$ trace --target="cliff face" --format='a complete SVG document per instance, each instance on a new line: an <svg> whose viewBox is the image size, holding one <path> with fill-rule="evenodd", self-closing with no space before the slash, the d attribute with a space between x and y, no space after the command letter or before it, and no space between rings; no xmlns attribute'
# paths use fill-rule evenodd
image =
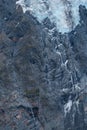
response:
<svg viewBox="0 0 87 130"><path fill-rule="evenodd" d="M21 5L16 5L16 0L1 0L0 3L0 130L45 130L86 130L87 110L87 99L86 95L87 77L87 63L86 65L87 54L86 50L87 46L87 13L87 9L83 6L79 6L80 18L80 24L76 26L74 30L68 33L59 33L55 25L51 23L50 18L45 18L43 22L39 23L35 17L28 11L24 14Z"/></svg>

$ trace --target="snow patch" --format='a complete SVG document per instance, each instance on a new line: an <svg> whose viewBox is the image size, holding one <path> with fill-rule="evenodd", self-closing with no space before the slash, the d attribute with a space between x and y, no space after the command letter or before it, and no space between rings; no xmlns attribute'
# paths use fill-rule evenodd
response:
<svg viewBox="0 0 87 130"><path fill-rule="evenodd" d="M80 87L78 82L76 85L75 83L75 90L79 91L80 90L82 89Z"/></svg>
<svg viewBox="0 0 87 130"><path fill-rule="evenodd" d="M73 102L72 104L72 100L69 100L64 106L64 111L65 115L70 112Z"/></svg>
<svg viewBox="0 0 87 130"><path fill-rule="evenodd" d="M79 105L79 100L77 100L76 102L77 108Z"/></svg>
<svg viewBox="0 0 87 130"><path fill-rule="evenodd" d="M49 30L49 32L48 33L49 35L52 35L55 32L55 27ZM54 38L54 37L53 37ZM55 40L55 39L54 40Z"/></svg>
<svg viewBox="0 0 87 130"><path fill-rule="evenodd" d="M60 56L61 56L61 54L57 49L56 53Z"/></svg>
<svg viewBox="0 0 87 130"><path fill-rule="evenodd" d="M68 88L64 88L63 87L62 92L66 93L70 91L69 90Z"/></svg>
<svg viewBox="0 0 87 130"><path fill-rule="evenodd" d="M42 23L43 20L48 17L51 21L51 22L55 24L58 30L63 33L68 32L75 28L79 23L80 19L79 14L79 5L85 5L87 8L87 0L19 0L15 3L22 6L24 14L27 10L31 12L31 14L35 16L40 23Z"/></svg>

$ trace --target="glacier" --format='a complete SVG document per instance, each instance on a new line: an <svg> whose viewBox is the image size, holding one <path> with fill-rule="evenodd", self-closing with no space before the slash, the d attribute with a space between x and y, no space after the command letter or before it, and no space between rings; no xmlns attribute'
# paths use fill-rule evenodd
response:
<svg viewBox="0 0 87 130"><path fill-rule="evenodd" d="M86 6L87 8L87 0L19 0L15 3L18 5L21 5L23 9L24 14L26 11L30 11L30 12L33 16L37 18L37 19L41 24L44 20L44 19L48 17L52 23L54 23L56 26L58 31L62 33L67 33L71 31L78 25L80 20L79 13L79 6L82 5Z"/></svg>

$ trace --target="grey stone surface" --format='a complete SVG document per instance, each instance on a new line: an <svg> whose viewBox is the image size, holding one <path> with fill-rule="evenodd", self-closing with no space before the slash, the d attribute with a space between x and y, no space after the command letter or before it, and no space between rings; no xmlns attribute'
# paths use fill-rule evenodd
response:
<svg viewBox="0 0 87 130"><path fill-rule="evenodd" d="M55 26L50 23L49 19L45 19L42 25L38 23L38 22L29 12L23 13L21 6L16 7L15 0L1 0L0 3L0 130L61 130L86 130L87 120L87 96L86 92L87 80L87 65L86 61L87 57L87 34L87 12L86 7L80 6L80 14L81 18L80 25L77 26L74 31L73 31L68 34L63 35L56 30Z"/></svg>

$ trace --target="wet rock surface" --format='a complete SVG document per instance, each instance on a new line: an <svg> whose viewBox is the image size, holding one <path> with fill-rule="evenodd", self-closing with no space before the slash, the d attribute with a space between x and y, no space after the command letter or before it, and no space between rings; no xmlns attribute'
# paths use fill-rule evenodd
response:
<svg viewBox="0 0 87 130"><path fill-rule="evenodd" d="M86 130L87 112L87 99L86 95L87 78L87 74L86 70L87 66L86 62L87 54L86 49L87 35L86 37L87 29L87 25L86 14L87 10L82 6L80 6L80 12L81 20L80 25L77 26L74 31L73 31L68 34L63 35L56 30L55 26L50 23L49 19L45 20L42 25L28 12L24 14L21 7L15 4L17 2L14 0L13 1L7 0L1 0L0 3L0 130L61 130Z"/></svg>

